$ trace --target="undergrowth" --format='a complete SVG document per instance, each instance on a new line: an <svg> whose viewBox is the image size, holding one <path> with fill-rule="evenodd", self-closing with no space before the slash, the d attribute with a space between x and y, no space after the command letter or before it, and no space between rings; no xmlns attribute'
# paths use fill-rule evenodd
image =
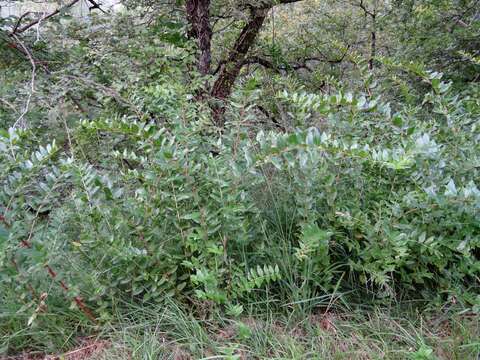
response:
<svg viewBox="0 0 480 360"><path fill-rule="evenodd" d="M54 68L50 77L38 82L28 126L15 126L16 113L1 111L0 152L0 354L59 354L94 341L100 349L94 356L105 359L207 358L430 359L475 359L479 356L480 270L480 143L478 83L459 89L441 75L416 64L378 58L383 68L374 73L363 60L351 59L361 83L351 87L332 80L327 92L309 90L287 75L276 85L283 91L259 90L255 73L231 96L224 129L214 126L208 101L198 101L204 80L191 70L193 58L190 46L175 24L150 31L130 27L127 19L119 20L125 48L120 54L102 56L91 78L81 78L75 66ZM100 109L80 116L66 104L72 91L93 100L92 87L99 91ZM69 44L73 63L89 64L97 50ZM277 105L283 112L269 124L258 114L258 105ZM56 92L59 107L38 106ZM10 84L3 89L9 104L17 101ZM154 42L160 33L170 41L160 46ZM142 63L151 58L160 63L150 67ZM95 39L109 49L109 38ZM144 40L145 47L135 46L136 36ZM71 91L58 91L67 82ZM126 71L117 76L117 64ZM124 65L135 59L136 68Z"/></svg>
<svg viewBox="0 0 480 360"><path fill-rule="evenodd" d="M6 340L3 349L17 349L37 343L38 347L63 348L78 329L113 321L119 301L141 306L175 300L208 315L221 310L239 318L251 304L268 302L274 309L286 306L295 314L314 314L328 297L346 303L360 296L380 305L396 299L420 299L439 304L461 304L466 314L478 314L480 297L478 293L479 210L480 192L476 186L478 153L477 102L449 94L448 84L433 82L437 75L424 74L427 81L432 81L432 90L424 100L443 112L437 117L415 124L400 111L391 116L389 103L341 92L334 96L283 93L278 95L300 113L320 113L328 118L331 130L321 132L316 127L284 133L259 131L253 137L240 122L232 122L228 130L217 136L197 115L197 106L185 101L179 117L169 126L127 117L101 118L82 122L68 132L71 140L62 148L54 142L45 146L33 143L28 130L10 130L1 134L2 178L2 292L7 308L2 311L2 333L16 334ZM368 134L374 134L379 120L395 134L395 138L364 139L364 126L371 124ZM43 325L63 335L44 343ZM306 344L292 340L283 351L305 351ZM361 120L363 126L345 136L341 129ZM264 354L273 344L264 344ZM409 345L419 340L407 339Z"/></svg>

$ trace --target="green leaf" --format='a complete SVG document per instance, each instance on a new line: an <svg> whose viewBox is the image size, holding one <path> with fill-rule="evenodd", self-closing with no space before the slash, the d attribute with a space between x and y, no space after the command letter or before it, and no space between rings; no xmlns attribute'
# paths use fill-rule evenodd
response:
<svg viewBox="0 0 480 360"><path fill-rule="evenodd" d="M402 127L403 125L403 118L399 115L397 114L393 116L392 121L393 124L398 127Z"/></svg>
<svg viewBox="0 0 480 360"><path fill-rule="evenodd" d="M0 245L6 242L9 236L9 231L1 225L0 226Z"/></svg>

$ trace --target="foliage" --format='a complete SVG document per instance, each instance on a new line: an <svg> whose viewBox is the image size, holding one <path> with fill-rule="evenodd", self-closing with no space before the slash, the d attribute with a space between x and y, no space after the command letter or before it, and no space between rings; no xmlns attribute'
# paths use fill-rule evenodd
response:
<svg viewBox="0 0 480 360"><path fill-rule="evenodd" d="M287 316L314 326L306 330L317 337L319 330L310 320L319 311L328 314L334 303L371 302L384 305L413 300L432 306L459 307L463 317L480 312L480 158L480 89L477 82L478 54L468 39L478 33L478 21L469 1L464 13L453 3L434 4L422 1L414 5L366 1L341 4L335 1L279 6L269 14L260 37L247 54L220 128L214 111L219 99L204 92L214 81L215 74L202 76L196 71L197 49L188 36L188 24L178 12L183 3L152 4L145 0L110 18L94 16L82 22L61 14L44 25L45 31L23 33L15 43L8 34L1 34L0 115L0 333L3 338L0 351L44 348L43 337L53 350L72 343L59 340L98 330L131 306L147 313L167 304L165 326L174 338L193 338L189 351L196 356L211 356L212 349L226 358L238 358L241 349L229 343L221 349L210 337L216 321L227 313L238 334L237 344L247 343L259 354L292 357L303 355L311 340L286 342L274 336L267 336L273 326L255 327L242 316ZM221 65L226 45L236 38L247 21L244 8L234 2L213 2L214 30L213 59ZM408 337L402 344L402 354L417 359L434 358L434 345L423 338ZM152 354L159 354L157 330L148 325L144 334L152 343ZM446 18L469 25L446 29L439 24ZM322 334L328 342L331 325L321 322ZM457 351L462 355L479 345L473 342ZM137 334L127 333L129 341L138 342ZM194 319L207 319L206 324L195 324ZM26 49L22 56L13 44ZM188 315L176 306L189 307ZM11 18L1 22L14 27Z"/></svg>
<svg viewBox="0 0 480 360"><path fill-rule="evenodd" d="M476 105L449 95L447 84L432 82L433 91L424 97L446 120L444 126L453 130L436 128L399 131L399 140L373 143L357 135L346 138L312 128L285 134L259 132L254 140L237 130L215 137L204 137L206 128L201 120L194 120L196 108L187 102L184 110L191 119L187 128L181 123L169 128L125 118L82 121L72 135L80 143L68 150L72 155L62 154L54 143L32 152L28 132L11 130L2 135L3 199L5 218L10 230L3 257L5 266L11 256L25 269L40 271L46 264L57 269L64 279L74 285L70 290L71 296L81 293L101 312L108 310L112 300L126 296L135 301L158 301L167 296L183 297L193 294L200 300L229 303L257 288L283 277L278 264L268 257L266 215L254 193L274 188L290 204L292 257L299 282L311 282L311 288L333 289L341 278L349 279L343 286L355 287L356 281L392 297L398 290L418 291L420 286L428 297L428 288L473 305L476 301L478 263L478 212L480 193L475 183L478 131L465 112L465 104ZM335 115L340 130L343 114L358 111L348 122L361 121L377 112L385 116L386 103L341 93L335 96L292 95L294 107ZM11 269L7 280L27 285L35 284L36 278ZM390 118L391 127L404 127L400 114ZM95 152L102 153L96 166L87 163ZM31 245L19 249L18 245L25 242ZM375 133L375 123L366 133ZM291 96L282 93L287 102Z"/></svg>

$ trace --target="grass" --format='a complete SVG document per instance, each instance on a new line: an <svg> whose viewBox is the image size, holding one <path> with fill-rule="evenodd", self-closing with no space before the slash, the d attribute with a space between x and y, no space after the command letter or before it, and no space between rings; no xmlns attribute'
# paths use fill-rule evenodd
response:
<svg viewBox="0 0 480 360"><path fill-rule="evenodd" d="M172 302L159 306L127 306L127 310L119 311L112 321L99 327L79 330L73 339L73 333L66 333L65 329L72 329L72 324L58 324L42 330L36 337L43 335L47 339L53 337L57 339L57 344L45 344L45 351L52 351L57 354L63 354L63 359L92 359L96 360L119 359L326 359L404 359L424 360L435 359L477 360L480 354L480 326L478 317L451 308L448 312L420 310L411 304L404 304L391 307L352 307L348 309L332 306L328 311L324 309L301 314L294 311L244 313L236 317L228 317L218 310L195 316L188 310ZM38 344L29 355L38 355L41 348ZM32 329L32 334L23 334L23 338L30 336L39 329ZM14 341L16 334L11 334L10 342ZM7 337L3 333L2 342Z"/></svg>
<svg viewBox="0 0 480 360"><path fill-rule="evenodd" d="M132 359L211 359L215 358L232 359L457 359L477 359L480 352L480 331L478 318L453 313L441 316L434 313L418 314L402 308L389 309L375 308L345 312L313 313L303 318L293 318L287 314L266 314L262 316L242 316L236 319L228 319L217 314L199 322L176 306L152 311L141 311L129 321L120 320L108 337L112 347L100 356L104 359L113 358L124 359L127 352Z"/></svg>

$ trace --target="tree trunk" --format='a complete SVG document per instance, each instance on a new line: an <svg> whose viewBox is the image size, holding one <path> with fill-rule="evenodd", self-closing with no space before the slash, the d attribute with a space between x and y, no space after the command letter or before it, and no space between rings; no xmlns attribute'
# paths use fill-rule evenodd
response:
<svg viewBox="0 0 480 360"><path fill-rule="evenodd" d="M210 24L210 0L188 0L186 4L187 20L190 24L190 28L188 34L189 36L197 41L200 52L198 60L198 68L201 74L205 75L209 74L211 65L211 52L212 30Z"/></svg>
<svg viewBox="0 0 480 360"><path fill-rule="evenodd" d="M252 11L252 16L250 20L244 27L228 56L220 68L218 76L212 88L211 93L212 97L219 100L220 104L214 108L214 116L218 125L223 125L223 115L225 110L222 102L228 98L231 94L235 81L238 76L247 56L248 52L254 43L263 25L270 8L255 9L255 7Z"/></svg>
<svg viewBox="0 0 480 360"><path fill-rule="evenodd" d="M224 102L231 94L235 81L240 73L242 67L246 62L246 58L250 49L254 43L264 23L268 13L275 5L295 3L303 0L263 0L259 5L246 5L250 8L251 14L251 18L244 27L231 50L226 58L219 67L217 77L209 94L219 102L211 105L213 113L214 119L219 126L224 126L224 115L225 109ZM210 23L210 8L211 0L186 0L186 14L187 20L190 25L188 36L197 42L200 52L198 59L198 68L201 74L206 75L211 73L211 53L212 31Z"/></svg>

